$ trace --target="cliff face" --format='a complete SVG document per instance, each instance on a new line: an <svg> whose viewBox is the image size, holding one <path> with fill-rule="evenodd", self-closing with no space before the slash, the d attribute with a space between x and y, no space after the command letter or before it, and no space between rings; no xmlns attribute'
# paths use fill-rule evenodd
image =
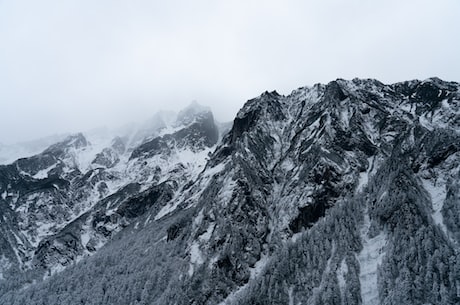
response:
<svg viewBox="0 0 460 305"><path fill-rule="evenodd" d="M94 255L43 282L31 286L20 293L11 288L0 301L5 303L22 300L35 305L49 296L49 304L61 304L54 299L65 298L69 305L83 301L89 304L245 304L452 304L460 303L460 258L458 254L460 239L460 195L459 191L460 147L460 101L459 84L435 79L385 85L375 80L339 80L323 85L297 89L286 97L271 91L247 102L237 115L232 128L222 139L207 160L194 158L180 161L164 175L163 164L171 164L171 155L185 147L199 155L217 142L218 137L209 114L199 116L184 129L146 142L133 150L127 162L142 179L135 179L111 195L100 200L90 209L60 232L60 240L71 249L90 245L91 237L86 243L79 241L74 232L94 232L110 241L103 247L94 247ZM6 166L2 173L8 184L19 174ZM40 253L57 252L41 243L37 252L38 261L46 261ZM72 183L64 180L61 187L63 196L68 196ZM152 186L146 187L145 181L153 181ZM71 286L76 289L71 293L65 292ZM12 208L5 213L14 214L16 210ZM192 165L201 160L202 167ZM49 157L41 156L46 164ZM110 230L115 222L117 230Z"/></svg>

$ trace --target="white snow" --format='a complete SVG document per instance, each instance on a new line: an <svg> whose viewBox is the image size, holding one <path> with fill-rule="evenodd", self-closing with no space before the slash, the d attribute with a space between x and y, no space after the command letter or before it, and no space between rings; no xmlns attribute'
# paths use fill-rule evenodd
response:
<svg viewBox="0 0 460 305"><path fill-rule="evenodd" d="M81 242L83 246L83 248L84 246L85 248L88 243L91 237L90 233L89 232L89 227L87 228L83 227L83 234L81 236Z"/></svg>
<svg viewBox="0 0 460 305"><path fill-rule="evenodd" d="M367 168L366 172L361 172L359 175L358 185L356 189L356 193L357 193L363 190L363 188L367 185L369 181L369 177L375 174L377 167L376 169L375 162L375 156L367 159L369 165L368 166L368 170Z"/></svg>
<svg viewBox="0 0 460 305"><path fill-rule="evenodd" d="M264 269L267 264L269 260L269 257L266 255L262 255L261 259L258 261L256 263L253 268L250 268L250 279L253 279L258 277Z"/></svg>
<svg viewBox="0 0 460 305"><path fill-rule="evenodd" d="M91 169L92 161L95 159L96 155L110 144L102 142L103 143L98 143L90 145L86 147L75 149L71 149L70 153L74 159L76 164L75 164L82 172L86 172L87 170Z"/></svg>
<svg viewBox="0 0 460 305"><path fill-rule="evenodd" d="M447 110L451 110L451 106L449 104L447 99L444 99L442 102L442 107Z"/></svg>
<svg viewBox="0 0 460 305"><path fill-rule="evenodd" d="M345 284L346 286L345 276L348 272L348 267L346 262L345 259L343 259L337 271L337 276L339 287L342 294L344 292Z"/></svg>
<svg viewBox="0 0 460 305"><path fill-rule="evenodd" d="M232 180L231 177L228 177L224 180L222 190L221 188L219 192L219 196L220 200L224 203L225 206L231 199L233 194L233 191L236 185L236 181Z"/></svg>
<svg viewBox="0 0 460 305"><path fill-rule="evenodd" d="M4 201L6 199L7 195L7 191L4 191L1 195L1 197Z"/></svg>
<svg viewBox="0 0 460 305"><path fill-rule="evenodd" d="M171 202L170 202L163 207L157 214L154 219L154 220L158 220L175 210L180 203L180 200L175 200Z"/></svg>
<svg viewBox="0 0 460 305"><path fill-rule="evenodd" d="M320 117L314 121L309 127L309 131L310 130L314 131L317 130L320 125L320 123L321 117Z"/></svg>
<svg viewBox="0 0 460 305"><path fill-rule="evenodd" d="M294 305L294 301L293 292L294 286L291 286L288 291L289 303L287 304L291 305Z"/></svg>
<svg viewBox="0 0 460 305"><path fill-rule="evenodd" d="M419 122L422 126L431 131L433 130L433 126L432 128L430 121L425 117L427 116L423 115L419 117Z"/></svg>
<svg viewBox="0 0 460 305"><path fill-rule="evenodd" d="M399 106L399 108L405 112L409 113L413 115L415 114L415 108L417 108L413 105L415 104L404 103Z"/></svg>
<svg viewBox="0 0 460 305"><path fill-rule="evenodd" d="M144 227L150 222L151 216L150 214L145 221L144 223Z"/></svg>
<svg viewBox="0 0 460 305"><path fill-rule="evenodd" d="M202 222L204 218L203 209L201 209L197 216L195 218L193 223L194 227L195 228L199 226Z"/></svg>
<svg viewBox="0 0 460 305"><path fill-rule="evenodd" d="M220 172L225 169L225 165L224 163L220 163L214 167L208 168L205 172L203 177L206 178L210 178L216 174Z"/></svg>
<svg viewBox="0 0 460 305"><path fill-rule="evenodd" d="M56 163L47 168L39 171L34 175L33 174L33 178L38 179L43 179L48 177L48 172L56 167L58 163Z"/></svg>
<svg viewBox="0 0 460 305"><path fill-rule="evenodd" d="M350 115L347 107L345 106L342 110L340 114L341 122L343 127L348 128L349 125Z"/></svg>
<svg viewBox="0 0 460 305"><path fill-rule="evenodd" d="M367 172L361 172L359 175L358 185L356 189L356 192L360 192L368 183L369 177L369 171L365 171Z"/></svg>
<svg viewBox="0 0 460 305"><path fill-rule="evenodd" d="M199 265L203 264L204 261L200 250L199 248L199 244L197 243L193 243L191 246L190 252L191 256L190 259L191 263L195 264L199 264Z"/></svg>
<svg viewBox="0 0 460 305"><path fill-rule="evenodd" d="M235 302L239 296L241 294L247 289L248 285L249 282L240 287L236 290L232 292L221 302L217 305L224 305L231 304Z"/></svg>
<svg viewBox="0 0 460 305"><path fill-rule="evenodd" d="M187 125L183 125L177 126L167 125L160 129L158 136L163 136L168 134L172 134L180 130L185 128L186 126Z"/></svg>
<svg viewBox="0 0 460 305"><path fill-rule="evenodd" d="M371 142L375 144L376 142L377 136L378 138L379 133L378 129L374 126L374 121L371 119L367 117L365 117L363 121L363 124L364 130L366 133L366 134L371 141Z"/></svg>
<svg viewBox="0 0 460 305"><path fill-rule="evenodd" d="M213 148L208 148L210 149L205 149L199 152L193 152L192 150L188 149L180 149L182 150L176 149L175 152L176 156L175 156L178 163L182 163L184 166L189 167L191 166L203 168L206 162L206 158L208 154Z"/></svg>
<svg viewBox="0 0 460 305"><path fill-rule="evenodd" d="M14 247L12 248L18 261L21 262L24 256L23 257L23 253L20 253L18 249L20 248L18 247ZM25 246L23 242L15 232L11 231L18 245L19 245L23 248L25 248Z"/></svg>
<svg viewBox="0 0 460 305"><path fill-rule="evenodd" d="M51 267L49 273L50 271L50 276L54 275L63 271L66 267L61 265L60 263L56 263L58 264L53 264ZM46 274L44 277L44 281L47 277L47 276Z"/></svg>
<svg viewBox="0 0 460 305"><path fill-rule="evenodd" d="M208 168L202 173L201 178L199 183L201 187L201 191L195 193L191 195L188 192L187 194L189 201L193 202L201 193L204 189L204 187L214 175L220 172L225 169L225 164L222 163L214 167ZM182 201L181 198L174 198L160 210L157 214L154 219L157 220L161 218L175 210ZM195 172L196 173L191 175L193 176L197 175L198 172Z"/></svg>
<svg viewBox="0 0 460 305"><path fill-rule="evenodd" d="M211 223L208 227L206 231L206 232L199 236L199 238L202 242L206 242L210 240L211 237L215 227L215 223Z"/></svg>
<svg viewBox="0 0 460 305"><path fill-rule="evenodd" d="M200 265L204 263L204 259L203 259L201 251L199 248L199 244L197 242L193 242L190 248L190 263L188 273L190 277L193 275L194 271L194 266L196 265Z"/></svg>
<svg viewBox="0 0 460 305"><path fill-rule="evenodd" d="M364 224L361 230L361 237L363 244L363 250L358 254L358 259L360 266L360 273L359 277L361 289L362 305L373 305L379 303L379 298L377 282L378 272L378 266L380 265L385 254L385 250L384 248L387 242L387 236L383 231L375 237L371 238L368 236L370 225L370 219L367 210L364 215Z"/></svg>
<svg viewBox="0 0 460 305"><path fill-rule="evenodd" d="M432 213L432 217L435 223L440 226L444 233L448 236L448 231L443 221L443 217L441 212L444 202L446 198L446 189L444 183L438 183L437 185L430 180L422 179L423 186L430 195L431 199L433 212Z"/></svg>
<svg viewBox="0 0 460 305"><path fill-rule="evenodd" d="M51 229L56 225L53 223L42 223L38 222L37 225L37 236L38 240L42 240L45 237L52 234L52 233Z"/></svg>

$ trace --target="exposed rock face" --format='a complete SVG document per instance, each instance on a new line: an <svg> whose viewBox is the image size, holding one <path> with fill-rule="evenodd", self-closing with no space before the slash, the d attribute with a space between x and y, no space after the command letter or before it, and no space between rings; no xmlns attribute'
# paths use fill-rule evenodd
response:
<svg viewBox="0 0 460 305"><path fill-rule="evenodd" d="M247 102L237 115L230 131L219 141L212 114L195 105L180 114L178 120L188 126L145 141L127 156L119 152L119 160L115 164L103 153L90 171L63 170L71 180L58 175L52 180L43 179L43 185L23 174L12 165L0 169L2 179L19 190L18 203L31 187L49 191L48 198L63 200L85 186L100 197L90 208L52 235L41 239L32 260L46 268L69 265L84 254L96 254L41 283L19 292L13 288L0 301L25 300L31 304L39 303L50 295L65 298L71 304L90 302L99 304L329 304L460 304L460 256L460 187L460 101L459 84L435 79L386 85L374 80L336 80L329 84L297 89L286 97L271 91ZM104 196L103 182L119 179L119 167L124 161L127 165L124 174L129 182ZM0 245L5 244L4 257L11 257L18 247L0 237ZM28 167L36 173L54 160L56 154L43 155L43 166ZM18 209L1 204L7 217L16 217ZM74 277L85 283L95 283L93 287L73 282ZM75 286L77 296L65 293ZM12 195L7 192L5 202L12 202ZM124 283L125 291L120 292L120 283Z"/></svg>

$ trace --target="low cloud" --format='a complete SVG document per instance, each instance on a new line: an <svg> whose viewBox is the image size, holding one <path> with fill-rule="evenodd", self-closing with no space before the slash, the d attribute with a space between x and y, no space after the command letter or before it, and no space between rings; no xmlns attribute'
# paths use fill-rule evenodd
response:
<svg viewBox="0 0 460 305"><path fill-rule="evenodd" d="M436 76L449 80L460 80L460 42L457 38L460 25L460 2L452 0L428 1L341 1L337 0L315 1L115 1L22 1L0 0L0 106L2 117L0 121L0 142L10 143L55 133L84 130L103 125L119 125L129 121L145 119L160 109L179 109L193 100L211 106L220 121L230 121L244 102L266 90L275 90L287 94L297 87L340 78L366 77L391 82Z"/></svg>

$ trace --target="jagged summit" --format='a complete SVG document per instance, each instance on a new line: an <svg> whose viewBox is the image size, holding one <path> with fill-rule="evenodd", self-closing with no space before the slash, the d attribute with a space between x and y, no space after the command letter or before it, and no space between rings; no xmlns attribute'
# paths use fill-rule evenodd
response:
<svg viewBox="0 0 460 305"><path fill-rule="evenodd" d="M185 108L178 113L176 120L176 125L187 125L192 123L196 118L206 114L211 113L211 109L208 107L200 105L197 101L194 100Z"/></svg>
<svg viewBox="0 0 460 305"><path fill-rule="evenodd" d="M70 135L63 140L57 143L52 145L43 152L45 153L49 153L54 151L67 149L72 148L78 149L81 148L88 146L90 144L82 133L78 133L76 134Z"/></svg>

